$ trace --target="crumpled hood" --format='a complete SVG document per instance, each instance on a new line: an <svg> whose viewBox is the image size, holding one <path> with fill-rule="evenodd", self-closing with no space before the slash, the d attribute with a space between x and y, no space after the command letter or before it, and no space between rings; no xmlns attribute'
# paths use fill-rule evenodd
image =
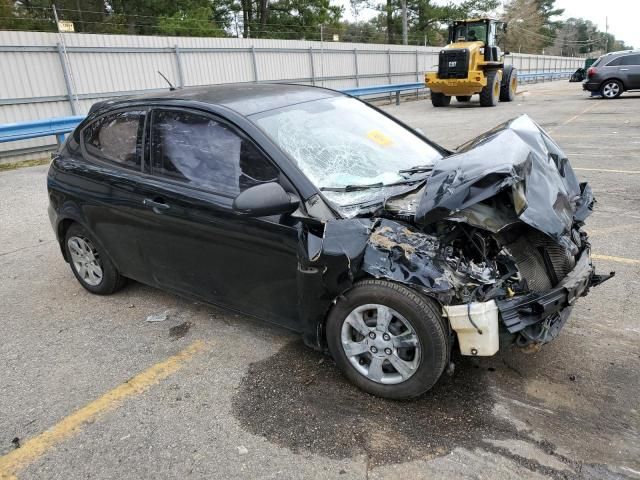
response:
<svg viewBox="0 0 640 480"><path fill-rule="evenodd" d="M438 161L423 190L424 194L416 208L415 223L423 225L431 224L490 198L507 189L511 194L514 213L521 220L532 227L548 235L570 250L577 248L571 240L571 233L574 222L582 222L590 214L594 199L587 183L580 184L565 155L557 144L532 120L525 114L498 126L458 148L454 154Z"/></svg>

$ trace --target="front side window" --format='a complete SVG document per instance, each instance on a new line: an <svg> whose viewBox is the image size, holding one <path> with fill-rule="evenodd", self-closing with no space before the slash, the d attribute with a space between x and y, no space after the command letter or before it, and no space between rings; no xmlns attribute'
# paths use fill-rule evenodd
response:
<svg viewBox="0 0 640 480"><path fill-rule="evenodd" d="M199 188L209 189L225 195L234 197L245 189L258 184L279 180L279 171L251 142L243 138L228 126L207 116L184 111L172 110L161 110L153 112L152 125L152 164L154 173Z"/></svg>
<svg viewBox="0 0 640 480"><path fill-rule="evenodd" d="M251 119L286 153L313 184L330 200L339 206L345 206L381 200L400 185L416 179L417 175L405 171L417 166L427 167L418 170L424 173L442 154L412 131L358 100L341 96L297 104L253 115ZM365 188L374 185L378 188Z"/></svg>
<svg viewBox="0 0 640 480"><path fill-rule="evenodd" d="M138 111L126 111L106 115L86 127L83 131L83 139L86 151L92 155L121 165L130 168L141 169L141 142L144 112Z"/></svg>

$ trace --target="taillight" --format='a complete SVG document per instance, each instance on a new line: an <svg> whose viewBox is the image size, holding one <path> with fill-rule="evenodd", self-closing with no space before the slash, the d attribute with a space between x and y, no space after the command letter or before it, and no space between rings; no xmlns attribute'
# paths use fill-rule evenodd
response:
<svg viewBox="0 0 640 480"><path fill-rule="evenodd" d="M590 67L587 71L587 77L590 78L596 74L597 73L597 69L594 67Z"/></svg>

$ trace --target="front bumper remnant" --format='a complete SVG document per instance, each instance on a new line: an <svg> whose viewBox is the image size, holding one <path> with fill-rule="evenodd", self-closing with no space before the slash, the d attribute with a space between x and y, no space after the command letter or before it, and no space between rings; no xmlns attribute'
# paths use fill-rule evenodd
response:
<svg viewBox="0 0 640 480"><path fill-rule="evenodd" d="M475 94L479 93L486 86L487 82L483 72L470 70L466 79L439 79L436 72L430 72L425 75L425 82L427 87L432 91L438 93L443 93L450 96Z"/></svg>
<svg viewBox="0 0 640 480"><path fill-rule="evenodd" d="M591 262L589 249L585 249L580 255L573 270L555 288L543 293L531 293L527 295L496 301L503 324L510 333L517 333L532 325L542 322L555 316L564 317L563 312L574 305L575 301L580 297L586 295L590 287L598 285L612 277L614 273L602 276L595 274L594 268ZM547 341L553 339L548 337Z"/></svg>

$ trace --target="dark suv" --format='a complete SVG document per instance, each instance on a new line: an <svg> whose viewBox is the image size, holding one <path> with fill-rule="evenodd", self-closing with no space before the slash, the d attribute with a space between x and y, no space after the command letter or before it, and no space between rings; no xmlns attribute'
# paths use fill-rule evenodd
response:
<svg viewBox="0 0 640 480"><path fill-rule="evenodd" d="M583 89L593 92L598 92L606 99L611 99L619 97L624 91L640 89L640 50L633 51L629 50L609 53L600 57L587 71L587 77L583 84Z"/></svg>

